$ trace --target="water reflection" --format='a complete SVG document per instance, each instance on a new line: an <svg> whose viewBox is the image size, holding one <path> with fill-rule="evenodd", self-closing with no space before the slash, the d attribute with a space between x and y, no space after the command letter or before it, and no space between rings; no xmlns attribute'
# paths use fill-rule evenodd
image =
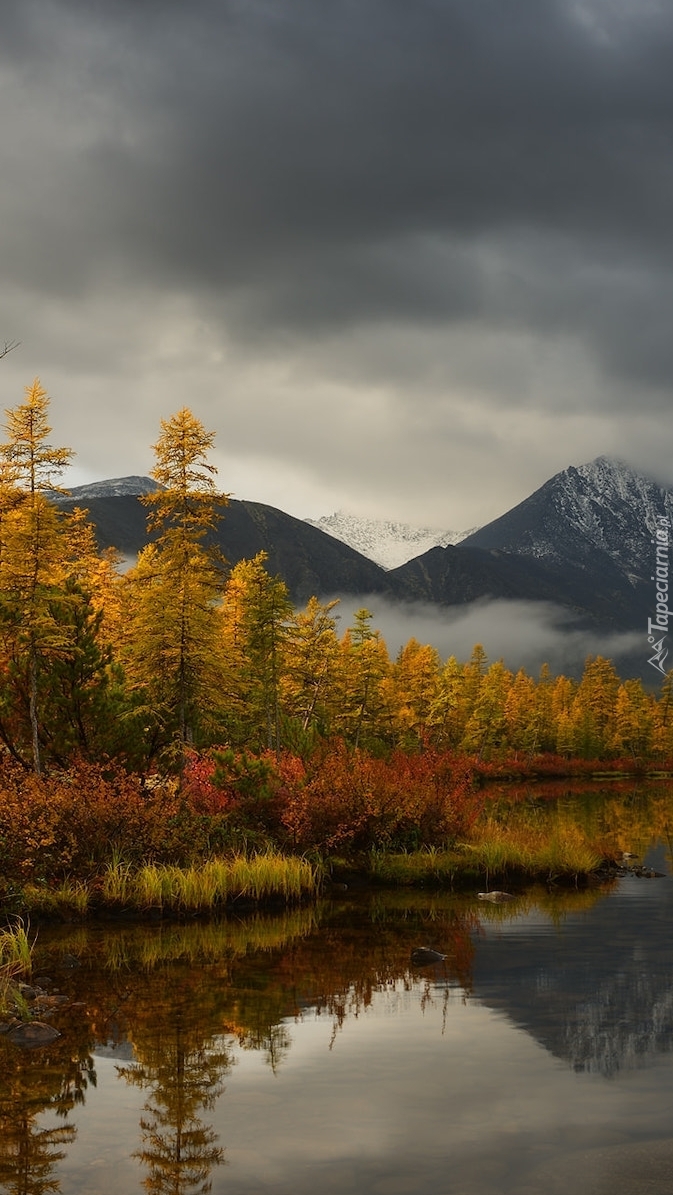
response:
<svg viewBox="0 0 673 1195"><path fill-rule="evenodd" d="M211 1188L210 1171L224 1161L224 1151L215 1144L218 1138L211 1125L202 1119L201 1113L212 1109L223 1090L221 1079L231 1065L229 1053L203 1037L203 1023L207 1024L209 1009L204 1007L203 989L186 991L182 987L176 992L169 983L163 1002L135 1017L134 1046L136 1060L130 1066L118 1068L118 1074L128 1083L149 1091L141 1121L142 1149L134 1154L148 1171L143 1184L148 1191L170 1195L205 1195Z"/></svg>
<svg viewBox="0 0 673 1195"><path fill-rule="evenodd" d="M4 1190L13 1195L36 1195L59 1190L60 1186L54 1176L56 1164L65 1157L65 1149L76 1137L76 1127L67 1119L76 1105L84 1103L85 1091L96 1082L91 1038L86 1028L83 1033L75 1034L68 1040L61 1039L38 1051L5 1048L0 1059L2 1074L0 1081L0 1182Z"/></svg>
<svg viewBox="0 0 673 1195"><path fill-rule="evenodd" d="M590 916L570 912L551 934L533 913L510 920L485 922L474 971L475 992L484 1003L503 1012L549 1051L576 1070L611 1075L648 1064L656 1056L673 1052L673 886L670 881L625 878L610 900L598 900ZM667 865L663 850L649 856L650 864L662 870Z"/></svg>
<svg viewBox="0 0 673 1195"><path fill-rule="evenodd" d="M581 1076L618 1078L621 1071L643 1069L673 1052L673 881L625 879L611 889L527 893L508 906L487 906L471 898L400 891L357 895L278 918L262 917L209 925L66 929L39 935L36 964L70 1000L52 1016L63 1036L44 1050L23 1052L0 1037L0 1187L6 1193L105 1190L80 1177L92 1154L96 1130L95 1056L104 1057L108 1106L134 1095L135 1140L115 1138L115 1124L104 1124L111 1148L135 1159L136 1182L116 1189L203 1195L215 1185L240 1192L263 1189L264 1149L295 1157L301 1120L315 1127L302 1137L302 1156L321 1181L305 1177L304 1190L328 1181L329 1134L348 1108L351 1186L341 1177L342 1190L374 1189L379 1171L386 1145L386 1118L414 1119L414 1133L432 1161L426 1189L437 1189L449 1136L479 1148L507 1123L522 1133L526 1113L498 1099L498 1075L528 1075L519 1104L534 1105L542 1125L559 1115L553 1092L562 1087L566 1103ZM418 946L432 947L447 956L437 966L415 969L410 954ZM241 1143L253 1124L263 1147L260 1155ZM519 1191L514 1160L510 1176L493 1189ZM410 1109L433 1093L423 1124ZM444 1112L448 1099L455 1123L450 1135ZM468 1176L463 1189L488 1192L488 1183L472 1185ZM464 1174L469 1176L470 1148L464 1145ZM665 848L652 862L664 871ZM542 1059L556 1059L564 1079Z"/></svg>

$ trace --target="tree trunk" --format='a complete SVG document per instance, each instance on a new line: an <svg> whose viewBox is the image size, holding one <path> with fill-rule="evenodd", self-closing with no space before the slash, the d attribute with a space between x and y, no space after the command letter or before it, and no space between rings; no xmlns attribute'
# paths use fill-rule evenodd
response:
<svg viewBox="0 0 673 1195"><path fill-rule="evenodd" d="M29 707L32 736L32 745L34 769L37 776L41 775L41 764L39 742L37 706L37 656L35 645L31 644L29 663Z"/></svg>

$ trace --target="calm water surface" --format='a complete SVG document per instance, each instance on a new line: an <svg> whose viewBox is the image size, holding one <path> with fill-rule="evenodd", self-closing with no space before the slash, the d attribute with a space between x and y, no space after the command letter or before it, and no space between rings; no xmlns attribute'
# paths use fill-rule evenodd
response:
<svg viewBox="0 0 673 1195"><path fill-rule="evenodd" d="M67 929L39 934L36 967L71 1001L52 1016L63 1036L51 1047L27 1052L0 1039L0 1188L3 1192L42 1193L214 1192L263 1195L410 1195L443 1192L459 1195L637 1192L671 1195L673 1181L673 884L663 846L649 857L667 876L656 880L626 878L607 891L525 894L513 905L494 907L463 897L361 892L313 910L206 925ZM444 964L419 970L410 965L411 948L432 945L448 955Z"/></svg>

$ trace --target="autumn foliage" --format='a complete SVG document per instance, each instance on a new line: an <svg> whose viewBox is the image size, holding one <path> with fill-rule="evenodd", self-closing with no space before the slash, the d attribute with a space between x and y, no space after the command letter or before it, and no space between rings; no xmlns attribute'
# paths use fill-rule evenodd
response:
<svg viewBox="0 0 673 1195"><path fill-rule="evenodd" d="M213 438L186 407L162 426L153 474L160 488L146 499L153 541L128 572L120 572L114 554L99 552L85 511L66 512L54 500L55 480L72 454L48 444L48 397L36 379L21 405L7 413L7 442L0 446L0 866L4 875L35 879L92 872L110 858L185 862L233 849L254 849L269 845L292 851L349 852L446 844L471 832L491 782L522 778L666 767L673 754L673 673L658 693L646 691L638 679L620 679L609 659L590 657L580 678L512 671L476 646L469 661L441 660L434 648L411 639L392 660L371 612L361 607L340 631L336 604L312 597L302 611L293 608L283 581L267 572L264 553L229 568L209 543L227 498L216 491L206 455Z"/></svg>

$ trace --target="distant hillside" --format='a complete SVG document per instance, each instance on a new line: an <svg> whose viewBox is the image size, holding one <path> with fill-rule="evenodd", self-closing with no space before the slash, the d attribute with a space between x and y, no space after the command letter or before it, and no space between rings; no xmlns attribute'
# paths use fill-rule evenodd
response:
<svg viewBox="0 0 673 1195"><path fill-rule="evenodd" d="M303 521L264 504L232 500L221 509L222 518L214 539L231 566L264 550L268 556L267 567L272 574L281 576L286 583L293 601L302 604L311 596L338 592L354 594L388 592L389 584L384 570L343 543ZM59 504L66 510L78 505L86 508L96 529L97 540L101 548L115 547L126 557L134 557L148 541L146 530L147 509L132 492L106 493L100 484L94 487L80 487L67 498L59 498ZM91 496L94 488L99 496Z"/></svg>

